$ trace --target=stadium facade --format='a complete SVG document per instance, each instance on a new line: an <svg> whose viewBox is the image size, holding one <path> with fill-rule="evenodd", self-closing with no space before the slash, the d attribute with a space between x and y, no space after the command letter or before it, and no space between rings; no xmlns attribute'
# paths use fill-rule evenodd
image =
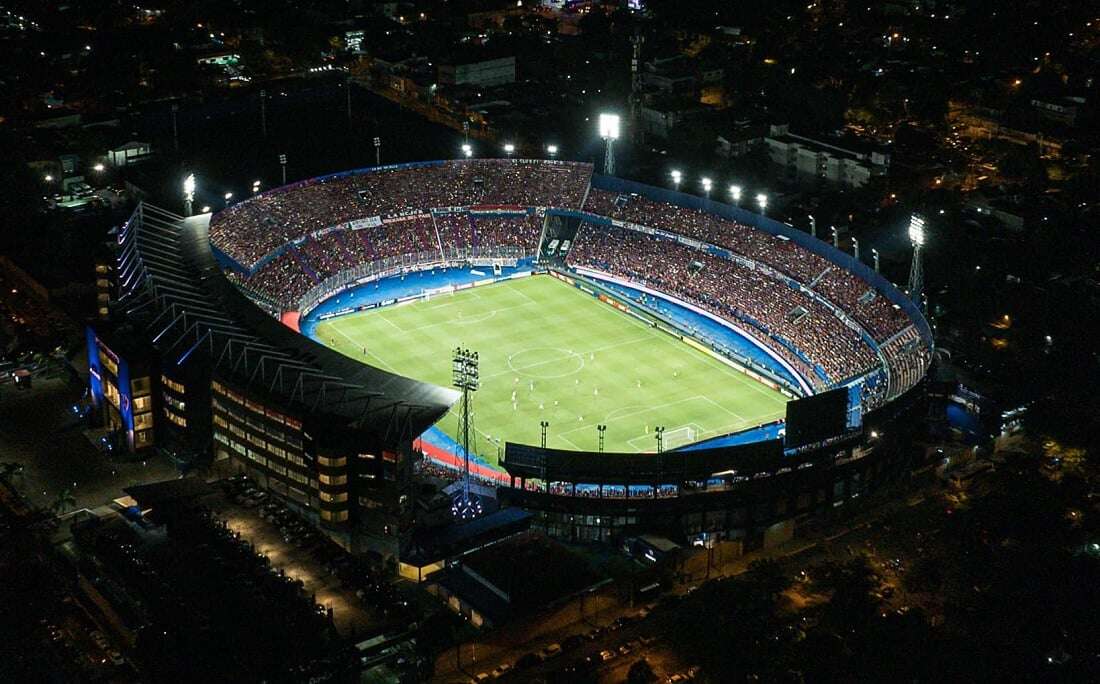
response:
<svg viewBox="0 0 1100 684"><path fill-rule="evenodd" d="M685 308L708 323L733 330L753 348L730 349L692 328L669 326L668 332L796 399L841 387L850 390L849 420L812 444L787 444L774 424L660 454L585 454L508 443L499 465L500 502L532 511L539 526L564 538L610 541L622 532L649 528L686 542L709 538L744 539L753 545L788 534L792 521L856 498L897 470L882 444L901 412L910 411L931 358L932 332L918 309L888 281L856 259L782 223L721 203L592 173L591 164L513 159L429 162L365 169L312 179L258 195L216 214L186 218L142 204L119 233L118 295L112 322L88 331L93 399L115 429L135 430L123 408L142 398L156 436L127 437L130 448L177 443L250 473L271 491L300 507L349 547L398 554L413 525L409 490L418 437L446 415L458 393L359 363L299 333L299 325L322 308L334 317L355 310L331 306L347 290L418 271L470 265L495 272L522 265L590 289L626 310L644 310L660 325L661 301ZM103 357L122 367L110 339L126 339L128 348L152 350L139 362L148 384L140 397L120 376L105 390Z"/></svg>

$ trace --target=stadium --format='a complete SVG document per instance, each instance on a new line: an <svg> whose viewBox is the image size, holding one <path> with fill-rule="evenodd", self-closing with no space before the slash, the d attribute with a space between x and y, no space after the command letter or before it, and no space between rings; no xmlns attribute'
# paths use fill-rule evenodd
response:
<svg viewBox="0 0 1100 684"><path fill-rule="evenodd" d="M216 457L260 474L270 488L316 513L322 525L398 540L411 523L401 493L413 475L413 454L456 474L468 455L472 477L503 506L526 508L545 530L565 538L610 541L627 529L654 529L684 541L741 537L763 543L791 532L785 522L857 497L892 470L875 441L908 406L931 361L932 338L928 323L907 296L859 260L782 223L731 205L594 173L591 164L545 160L469 159L376 167L318 177L256 195L215 214L187 218L144 204L119 234L121 302L157 348L167 432L190 424L189 439L211 443ZM467 451L452 358L456 349L477 352L479 374L472 400ZM106 340L88 333L94 378ZM172 403L172 385L189 393L185 409Z"/></svg>

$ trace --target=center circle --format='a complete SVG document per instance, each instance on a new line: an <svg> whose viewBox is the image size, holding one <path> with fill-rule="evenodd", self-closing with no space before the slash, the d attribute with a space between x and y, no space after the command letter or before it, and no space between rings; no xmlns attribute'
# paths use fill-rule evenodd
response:
<svg viewBox="0 0 1100 684"><path fill-rule="evenodd" d="M565 377L579 372L584 366L583 356L569 349L550 347L534 347L514 353L508 357L508 367L517 374L526 377L541 379L552 379Z"/></svg>

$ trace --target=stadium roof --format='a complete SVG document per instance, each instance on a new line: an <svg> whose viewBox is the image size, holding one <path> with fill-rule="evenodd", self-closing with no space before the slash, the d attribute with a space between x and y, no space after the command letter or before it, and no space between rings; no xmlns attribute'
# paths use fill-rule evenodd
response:
<svg viewBox="0 0 1100 684"><path fill-rule="evenodd" d="M543 448L507 442L502 466L510 475L547 481L620 484L662 484L705 479L723 472L747 477L772 472L785 467L796 468L809 458L784 457L781 440L767 440L748 444L691 451L672 451L661 453L593 453Z"/></svg>
<svg viewBox="0 0 1100 684"><path fill-rule="evenodd" d="M224 275L213 257L208 238L209 214L186 219L149 204L140 205L120 233L120 301L129 319L144 318L146 336L162 355L162 365L195 363L204 358L225 380L283 404L373 435L385 444L395 446L415 437L439 420L459 397L456 391L396 375L349 359L291 330L251 302Z"/></svg>

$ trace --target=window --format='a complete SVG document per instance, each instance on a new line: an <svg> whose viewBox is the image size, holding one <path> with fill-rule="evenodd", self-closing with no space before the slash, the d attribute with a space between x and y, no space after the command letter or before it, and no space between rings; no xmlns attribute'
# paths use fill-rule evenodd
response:
<svg viewBox="0 0 1100 684"><path fill-rule="evenodd" d="M319 498L324 502L344 502L348 500L348 495L346 492L336 493L335 494L322 491L319 494Z"/></svg>
<svg viewBox="0 0 1100 684"><path fill-rule="evenodd" d="M135 430L145 430L153 427L153 413L142 413L134 416L134 424Z"/></svg>
<svg viewBox="0 0 1100 684"><path fill-rule="evenodd" d="M135 448L142 448L153 444L153 431L147 429L145 430L140 430L135 433Z"/></svg>
<svg viewBox="0 0 1100 684"><path fill-rule="evenodd" d="M320 514L322 519L327 521L340 522L346 521L348 518L348 511L344 510L335 511L321 510Z"/></svg>
<svg viewBox="0 0 1100 684"><path fill-rule="evenodd" d="M346 465L347 461L346 457L333 458L322 456L317 456L317 463L322 466L329 467L342 467Z"/></svg>
<svg viewBox="0 0 1100 684"><path fill-rule="evenodd" d="M318 477L320 483L328 485L345 485L347 482L347 476L345 475L330 476L325 474L320 474Z"/></svg>
<svg viewBox="0 0 1100 684"><path fill-rule="evenodd" d="M161 377L161 381L164 386L177 394L182 395L186 394L186 389L184 385L169 378L162 374Z"/></svg>
<svg viewBox="0 0 1100 684"><path fill-rule="evenodd" d="M132 391L133 395L146 395L150 393L151 389L151 383L150 378L148 376L134 379L131 382Z"/></svg>
<svg viewBox="0 0 1100 684"><path fill-rule="evenodd" d="M152 401L150 396L141 396L143 397L138 397L133 400L133 409L135 413L151 411L152 407Z"/></svg>
<svg viewBox="0 0 1100 684"><path fill-rule="evenodd" d="M224 428L228 428L228 424L226 420L220 415L214 413L213 420L214 424L220 427Z"/></svg>

